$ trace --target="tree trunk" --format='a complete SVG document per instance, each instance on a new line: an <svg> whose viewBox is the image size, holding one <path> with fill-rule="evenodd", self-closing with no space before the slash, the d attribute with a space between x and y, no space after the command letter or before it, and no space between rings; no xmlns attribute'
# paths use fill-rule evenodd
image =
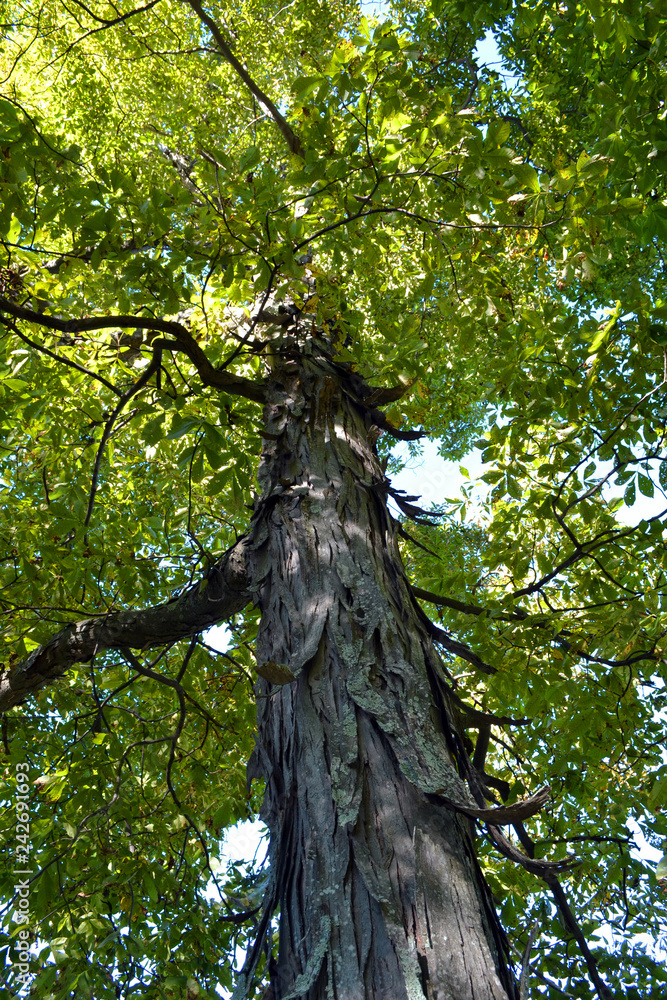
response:
<svg viewBox="0 0 667 1000"><path fill-rule="evenodd" d="M473 803L456 765L462 761L460 743L447 702L443 670L410 590L398 551L395 522L386 508L387 482L375 452L377 429L350 389L354 379L310 343L299 350L284 340L268 391L259 499L251 533L250 575L262 614L258 644L258 742L249 773L267 782L261 815L271 832L272 903L279 908L279 950L269 969L274 1000L418 1000L506 1000L517 995L506 959L506 943L474 854L472 822L438 803L438 795Z"/></svg>

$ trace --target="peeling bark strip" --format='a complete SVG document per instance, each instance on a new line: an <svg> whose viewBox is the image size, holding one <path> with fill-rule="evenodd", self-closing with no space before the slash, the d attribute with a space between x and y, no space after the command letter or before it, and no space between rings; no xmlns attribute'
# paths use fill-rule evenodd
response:
<svg viewBox="0 0 667 1000"><path fill-rule="evenodd" d="M280 907L279 955L270 966L274 1000L507 1000L517 993L506 959L506 943L474 854L472 822L436 800L438 795L477 810L458 769L460 747L445 689L443 671L401 565L395 525L386 508L385 479L375 452L370 416L345 390L339 371L311 346L300 350L286 339L267 388L266 433L260 476L262 491L250 533L247 567L262 615L257 661L267 668L258 682L258 742L248 774L267 781L262 816L270 829L273 881L267 911ZM250 979L262 942L250 954L243 978Z"/></svg>
<svg viewBox="0 0 667 1000"><path fill-rule="evenodd" d="M104 650L128 648L140 649L156 645L163 645L192 636L242 610L252 600L247 585L245 562L245 540L241 539L211 570L205 578L194 585L177 598L149 609L123 611L81 621L66 626L47 643L34 650L27 659L16 666L3 669L0 673L0 714L64 674L72 664L85 662Z"/></svg>

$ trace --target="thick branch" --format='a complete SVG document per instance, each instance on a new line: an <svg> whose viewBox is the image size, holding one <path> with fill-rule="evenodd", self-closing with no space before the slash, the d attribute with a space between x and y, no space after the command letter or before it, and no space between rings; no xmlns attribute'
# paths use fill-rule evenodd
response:
<svg viewBox="0 0 667 1000"><path fill-rule="evenodd" d="M493 822L487 822L487 829L492 839L503 855L523 867L528 871L544 879L559 872L569 871L577 862L573 855L561 861L550 861L534 858L530 858L518 849L501 831ZM515 819L510 819L511 823L515 823Z"/></svg>
<svg viewBox="0 0 667 1000"><path fill-rule="evenodd" d="M398 440L406 440L404 441L418 440L426 436L426 432L418 430L405 431L395 427L388 419L382 411L375 408L369 410L371 416L378 427L385 431Z"/></svg>
<svg viewBox="0 0 667 1000"><path fill-rule="evenodd" d="M58 332L70 334L105 329L142 329L169 334L173 337L173 341L163 340L152 344L165 349L181 351L191 360L204 384L258 402L264 402L265 392L263 385L214 367L202 349L186 328L179 322L144 316L95 316L65 320L49 315L45 315L0 297L0 312L4 313Z"/></svg>
<svg viewBox="0 0 667 1000"><path fill-rule="evenodd" d="M64 674L74 664L89 661L95 654L105 650L138 649L171 643L197 634L205 629L223 621L244 608L250 601L245 561L245 539L241 539L203 578L178 597L160 605L143 610L119 611L68 625L16 666L4 670L0 676L0 712L4 712Z"/></svg>
<svg viewBox="0 0 667 1000"><path fill-rule="evenodd" d="M202 5L196 0L185 0L212 34L223 57L236 72L248 89L270 114L283 136L291 152L303 158L304 153L301 141L271 99L264 93L232 51L219 26L203 9Z"/></svg>

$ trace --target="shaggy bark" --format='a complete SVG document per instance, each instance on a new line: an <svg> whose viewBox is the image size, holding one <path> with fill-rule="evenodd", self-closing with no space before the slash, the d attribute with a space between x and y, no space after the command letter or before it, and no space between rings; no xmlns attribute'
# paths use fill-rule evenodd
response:
<svg viewBox="0 0 667 1000"><path fill-rule="evenodd" d="M280 907L279 954L269 967L274 1000L417 1000L506 1000L517 995L506 959L506 945L489 893L474 856L472 822L442 804L443 798L476 807L462 775L468 768L447 696L443 670L399 558L396 525L386 508L387 484L374 448L378 429L346 389L344 374L312 346L300 351L286 341L267 388L266 433L260 476L262 491L250 534L248 566L262 617L258 642L258 742L249 773L267 782L262 815L270 830L273 882L268 892L266 914ZM244 978L249 981L262 941L249 955Z"/></svg>

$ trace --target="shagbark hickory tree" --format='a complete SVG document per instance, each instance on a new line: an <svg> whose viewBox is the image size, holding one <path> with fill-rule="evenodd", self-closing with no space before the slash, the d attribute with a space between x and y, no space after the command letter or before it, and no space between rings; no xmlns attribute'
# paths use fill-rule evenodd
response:
<svg viewBox="0 0 667 1000"><path fill-rule="evenodd" d="M468 1000L661 995L666 977L659 959L664 861L653 871L632 850L637 823L655 848L666 834L667 772L663 758L665 549L662 531L667 393L665 270L665 4L396 2L383 20L369 22L352 3L55 0L4 0L0 150L1 533L3 837L11 864L2 877L8 989L42 997L216 997ZM469 523L466 497L429 512L391 486L394 441L414 450L427 434L453 459L481 447L490 491L487 508ZM269 829L268 863L255 869L219 865L224 832L239 819L260 815ZM475 44L490 29L519 87L508 93L501 72L475 63ZM231 641L224 654L208 645L206 628L226 621ZM17 887L15 869L29 869L29 912ZM654 505L637 515L637 491Z"/></svg>

